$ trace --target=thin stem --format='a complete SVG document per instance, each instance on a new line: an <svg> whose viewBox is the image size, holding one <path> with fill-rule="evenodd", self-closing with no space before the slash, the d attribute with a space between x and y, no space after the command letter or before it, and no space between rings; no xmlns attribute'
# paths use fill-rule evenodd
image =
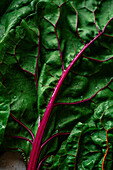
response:
<svg viewBox="0 0 113 170"><path fill-rule="evenodd" d="M104 170L104 165L107 154L109 150L109 149L108 136L107 131L106 129L106 135L107 145L107 149L104 156L102 164L102 170Z"/></svg>
<svg viewBox="0 0 113 170"><path fill-rule="evenodd" d="M34 135L31 130L27 127L20 121L17 119L10 113L10 116L17 122L25 128L29 133L32 137L32 138L34 142Z"/></svg>
<svg viewBox="0 0 113 170"><path fill-rule="evenodd" d="M16 136L6 135L4 136L14 138L21 139L25 140L31 143L32 145L33 143L31 140L21 136Z"/></svg>

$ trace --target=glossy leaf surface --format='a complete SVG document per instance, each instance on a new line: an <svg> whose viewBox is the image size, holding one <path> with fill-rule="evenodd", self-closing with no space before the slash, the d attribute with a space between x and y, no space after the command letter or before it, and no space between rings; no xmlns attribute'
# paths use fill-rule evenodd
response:
<svg viewBox="0 0 113 170"><path fill-rule="evenodd" d="M61 0L57 1L42 0L38 1L34 0L15 0L7 2L6 9L3 3L0 4L3 8L1 12L0 27L0 50L1 54L0 59L0 73L1 89L4 89L1 96L1 101L4 100L8 110L10 105L10 118L9 115L9 109L6 115L5 122L2 123L6 128L5 135L1 130L1 135L4 139L0 148L10 149L23 149L29 159L30 154L34 140L33 133L36 138L37 129L43 129L41 122L45 119L48 123L44 125L44 132L41 140L39 157L37 161L38 168L43 169L93 169L113 169L112 157L113 137L112 133L113 129L113 78L113 45L113 4L112 0L103 1L101 0L71 0L67 1ZM47 121L45 112L48 107L49 103L54 95L57 88L59 88ZM70 68L68 73L62 82L60 89L57 85L69 67ZM70 67L71 63L78 54L80 54L77 61ZM2 98L7 93L6 98ZM0 116L2 115L2 111L0 111ZM9 116L8 123L6 122Z"/></svg>

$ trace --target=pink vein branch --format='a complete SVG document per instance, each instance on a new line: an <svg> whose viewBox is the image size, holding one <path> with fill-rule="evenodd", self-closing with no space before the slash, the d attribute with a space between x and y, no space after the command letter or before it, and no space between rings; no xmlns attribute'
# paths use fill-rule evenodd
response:
<svg viewBox="0 0 113 170"><path fill-rule="evenodd" d="M52 136L48 139L41 145L41 150L49 141L58 136L69 135L71 134L69 133L58 133Z"/></svg>
<svg viewBox="0 0 113 170"><path fill-rule="evenodd" d="M70 135L70 133L58 133L52 136L48 139L41 145L41 150L49 141L58 136L66 135ZM39 170L40 166L41 166L42 162L50 156L52 155L48 155L48 156L41 160L38 166L37 170Z"/></svg>
<svg viewBox="0 0 113 170"><path fill-rule="evenodd" d="M41 151L44 146L50 141L54 138L58 136L66 135L70 135L70 133L58 133L52 136L48 139L41 145L40 150ZM48 158L48 156L44 158L40 161L40 162L38 166L37 170L39 170L40 167L43 161ZM50 156L51 156L51 155L50 154Z"/></svg>
<svg viewBox="0 0 113 170"><path fill-rule="evenodd" d="M39 170L42 164L45 160L51 156L52 155L49 155L47 156L41 160L39 164L38 165L37 170Z"/></svg>
<svg viewBox="0 0 113 170"><path fill-rule="evenodd" d="M83 57L88 59L93 60L99 62L105 62L109 60L113 59L113 57L111 57L105 60L100 60L92 58L82 55Z"/></svg>
<svg viewBox="0 0 113 170"><path fill-rule="evenodd" d="M22 139L27 141L31 143L32 145L33 143L31 140L21 136L16 136L6 135L6 137L17 138L18 139Z"/></svg>
<svg viewBox="0 0 113 170"><path fill-rule="evenodd" d="M103 90L109 86L109 85L113 80L113 79L111 80L110 80L108 84L99 90L93 95L90 97L90 98L79 101L70 103L55 103L54 106L63 105L71 105L80 104L88 101L95 97L101 90Z"/></svg>
<svg viewBox="0 0 113 170"><path fill-rule="evenodd" d="M17 119L10 113L10 116L17 122L25 128L29 133L32 137L32 138L34 142L34 136L31 130L27 127L20 121Z"/></svg>
<svg viewBox="0 0 113 170"><path fill-rule="evenodd" d="M50 100L43 117L39 127L37 131L37 132L34 143L33 142L33 146L31 152L28 166L27 170L35 170L37 166L37 162L40 154L41 148L40 150L41 144L41 143L44 131L50 115L53 109L55 100L61 86L65 78L69 72L72 67L75 63L81 56L84 51L96 40L104 33L105 29L109 23L113 18L111 18L107 23L102 31L103 32L101 32L87 44L82 48L82 49L75 57L64 72L62 74L54 90Z"/></svg>
<svg viewBox="0 0 113 170"><path fill-rule="evenodd" d="M104 32L106 28L113 18L112 16L112 19L111 17L105 26L102 32Z"/></svg>

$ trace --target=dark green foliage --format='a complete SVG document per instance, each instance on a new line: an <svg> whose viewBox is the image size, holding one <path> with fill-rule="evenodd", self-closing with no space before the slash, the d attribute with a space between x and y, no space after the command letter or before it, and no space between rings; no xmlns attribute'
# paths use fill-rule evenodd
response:
<svg viewBox="0 0 113 170"><path fill-rule="evenodd" d="M28 141L22 139L8 138L7 135L20 136L32 139L27 131L10 116L12 114L32 131L36 137L39 121L43 116L52 94L62 73L62 66L59 52L58 39L60 45L64 67L65 71L74 58L88 42L89 42L102 30L113 15L113 0L70 0L66 2L62 0L57 1L43 0L38 1L34 0L13 0L9 1L0 2L1 13L0 22L0 138L1 150L12 148L23 148L29 158L32 146ZM111 20L103 34L87 48L76 62L65 79L57 95L55 102L55 106L52 111L46 126L42 140L42 143L56 133L70 133L70 135L64 135L58 136L50 140L43 148L40 154L39 162L45 157L49 155L51 156L45 160L41 169L53 169L66 170L70 169L87 170L100 170L103 163L104 169L109 170L113 168L113 108L113 58L113 21ZM56 103L71 103L80 101L88 99L89 100L79 104L68 105L64 104L60 105ZM106 155L105 154L109 144L109 149ZM55 33L56 28L58 40ZM93 99L89 99L94 95Z"/></svg>

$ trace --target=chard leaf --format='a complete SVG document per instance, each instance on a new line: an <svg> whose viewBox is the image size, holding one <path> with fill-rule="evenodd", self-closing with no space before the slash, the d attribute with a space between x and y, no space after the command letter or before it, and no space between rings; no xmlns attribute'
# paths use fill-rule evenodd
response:
<svg viewBox="0 0 113 170"><path fill-rule="evenodd" d="M9 149L23 152L26 163L28 162L28 170L44 169L77 169L81 170L86 169L112 169L113 165L112 159L113 151L113 118L112 114L113 106L113 32L113 4L112 0L67 0L52 1L46 0L14 0L8 1L0 2L1 11L0 24L0 96L0 115L1 119L0 136L0 150L4 151Z"/></svg>

